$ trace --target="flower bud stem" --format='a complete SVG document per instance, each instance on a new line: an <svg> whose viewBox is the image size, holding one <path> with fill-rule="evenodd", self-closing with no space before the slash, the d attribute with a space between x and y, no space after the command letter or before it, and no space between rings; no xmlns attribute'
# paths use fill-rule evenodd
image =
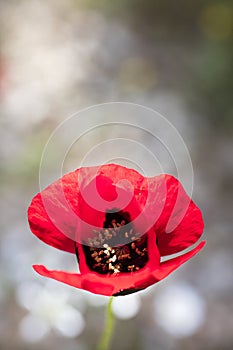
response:
<svg viewBox="0 0 233 350"><path fill-rule="evenodd" d="M112 310L112 306L113 298L115 297L110 297L107 308L106 320L105 327L99 341L97 348L97 350L109 350L110 348L111 340L113 335L114 325L114 316Z"/></svg>

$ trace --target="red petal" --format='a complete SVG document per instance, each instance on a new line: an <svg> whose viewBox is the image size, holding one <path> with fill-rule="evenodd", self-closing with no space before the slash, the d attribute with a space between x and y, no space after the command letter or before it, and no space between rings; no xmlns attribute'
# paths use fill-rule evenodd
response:
<svg viewBox="0 0 233 350"><path fill-rule="evenodd" d="M161 263L157 268L154 268L154 271L151 269L150 273L147 274L144 279L142 278L135 283L134 282L134 287L137 289L144 289L158 282L166 277L175 270L181 265L190 259L195 255L204 247L205 243L203 240L196 248L195 248L189 252L180 256L166 261Z"/></svg>
<svg viewBox="0 0 233 350"><path fill-rule="evenodd" d="M108 296L112 295L113 291L113 286L107 283L103 279L103 284L98 277L96 278L93 274L85 275L74 273L62 271L52 270L48 270L45 266L41 265L33 265L34 270L38 273L43 276L48 277L76 288L83 289L91 292L96 294L100 294Z"/></svg>
<svg viewBox="0 0 233 350"><path fill-rule="evenodd" d="M94 209L86 212L88 205L84 203L80 190L81 187L85 189L92 180L97 178L97 187L99 195L106 201L110 201L110 207L116 196L116 189L115 185L119 184L117 195L121 196L124 202L128 189L127 182L121 183L122 180L128 179L131 184L137 188L143 180L142 176L134 170L113 164L96 167L91 167L81 168L64 176L60 179L53 183L40 193L35 196L32 201L28 210L28 219L31 230L39 239L52 246L62 250L74 253L74 240L76 240L78 231L77 229L80 223L79 218L101 228L105 213ZM140 208L133 197L133 204L130 203L127 208L132 216L136 216L140 213ZM94 219L93 224L90 220Z"/></svg>
<svg viewBox="0 0 233 350"><path fill-rule="evenodd" d="M39 274L43 276L48 277L67 284L73 286L77 288L82 288L82 275L80 274L54 270L48 270L45 266L41 265L33 265L34 270Z"/></svg>
<svg viewBox="0 0 233 350"><path fill-rule="evenodd" d="M128 188L127 183L121 183L117 185L113 184L112 180L105 176L101 175L97 175L94 179L89 182L80 192L79 201L79 214L80 220L77 232L77 237L79 242L88 242L88 238L93 237L95 230L99 230L103 228L106 217L106 211L114 209L118 210L122 210L129 213L130 221L137 220L134 224L135 231L144 232L144 228L146 227L145 215L141 215L141 205L138 203L134 194L134 190ZM118 243L121 244L120 240Z"/></svg>
<svg viewBox="0 0 233 350"><path fill-rule="evenodd" d="M62 250L74 253L74 240L77 223L77 218L76 214L78 211L78 195L77 172L73 172L65 176L61 179L53 183L40 193L37 194L33 199L28 210L28 219L31 231L40 239L46 243L52 246Z"/></svg>
<svg viewBox="0 0 233 350"><path fill-rule="evenodd" d="M95 273L84 274L80 274L62 271L52 270L48 270L45 266L41 265L33 265L34 270L41 275L45 277L51 278L60 282L67 284L76 288L83 289L92 292L92 293L110 296L118 293L119 291L124 290L134 289L137 281L139 277L139 273L125 274L114 276L101 276ZM144 270L140 275L142 280L143 280L150 275L148 270Z"/></svg>
<svg viewBox="0 0 233 350"><path fill-rule="evenodd" d="M181 265L183 264L197 254L204 246L206 242L202 241L192 250L182 255L169 260L165 261L161 263L159 268L154 270L153 275L157 281L159 281L163 279L169 275L169 274L175 270Z"/></svg>
<svg viewBox="0 0 233 350"><path fill-rule="evenodd" d="M144 180L144 177L134 169L126 168L126 167L114 164L106 164L108 165L104 165L99 168L99 173L111 179L114 184L116 185L121 181L127 179L133 188L138 189L140 188Z"/></svg>
<svg viewBox="0 0 233 350"><path fill-rule="evenodd" d="M159 212L162 207L162 212L154 226L155 232L156 230L157 242L161 256L164 256L173 254L183 250L197 242L201 236L203 231L204 225L201 212L199 209L189 197L184 190L184 189L177 179L169 175L165 175L150 179L150 190L154 195L155 200L150 202L151 211ZM164 193L164 188L166 189L166 193Z"/></svg>

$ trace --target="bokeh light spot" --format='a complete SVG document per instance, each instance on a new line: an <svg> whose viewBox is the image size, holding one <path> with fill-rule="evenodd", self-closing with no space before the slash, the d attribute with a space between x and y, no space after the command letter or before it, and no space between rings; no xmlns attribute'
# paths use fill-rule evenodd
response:
<svg viewBox="0 0 233 350"><path fill-rule="evenodd" d="M82 315L79 311L72 307L67 307L67 308L63 310L63 312L59 314L57 318L54 326L63 336L68 337L76 337L80 335L84 329L85 325L85 323L84 319Z"/></svg>
<svg viewBox="0 0 233 350"><path fill-rule="evenodd" d="M26 281L27 282L23 282L17 287L16 292L16 299L19 305L24 308L29 310L33 309L33 307L38 296L39 295L42 293L43 289L43 287L39 285L40 284L34 282L30 282Z"/></svg>
<svg viewBox="0 0 233 350"><path fill-rule="evenodd" d="M24 340L27 342L32 343L38 342L42 340L47 335L50 330L50 327L46 322L39 318L33 315L29 314L22 319L19 327L19 331L22 338Z"/></svg>
<svg viewBox="0 0 233 350"><path fill-rule="evenodd" d="M127 295L129 296L118 297L114 298L112 308L113 308L113 312L116 317L123 320L130 319L136 316L139 311L141 305L141 301L139 296L137 295Z"/></svg>
<svg viewBox="0 0 233 350"><path fill-rule="evenodd" d="M161 294L155 298L154 303L154 317L156 322L168 333L175 337L180 338L190 336L194 334L199 328L203 323L205 319L205 305L203 300L197 290L186 284L181 284L173 286L167 287L161 291Z"/></svg>

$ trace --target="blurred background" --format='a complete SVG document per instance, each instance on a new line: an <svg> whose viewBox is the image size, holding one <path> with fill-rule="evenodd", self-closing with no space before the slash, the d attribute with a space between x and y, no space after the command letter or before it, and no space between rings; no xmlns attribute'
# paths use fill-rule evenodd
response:
<svg viewBox="0 0 233 350"><path fill-rule="evenodd" d="M107 298L97 296L42 278L34 273L31 267L32 263L44 263L50 268L77 269L75 257L44 245L30 233L27 222L26 211L31 199L39 189L39 165L44 146L53 130L70 115L83 108L99 103L113 101L127 101L147 106L156 110L167 118L181 134L190 152L194 169L194 200L203 211L205 222L205 237L208 243L203 251L164 281L142 292L123 298L115 298L114 311L117 320L112 349L131 350L194 350L230 350L233 346L233 280L232 275L233 257L232 253L233 245L232 223L233 169L232 155L233 143L233 110L232 105L233 71L233 2L225 0L178 0L174 2L166 0L120 0L116 2L87 0L48 0L43 2L34 0L0 0L0 128L1 142L0 165L1 218L0 255L0 349L9 350L45 350L50 349L93 350L103 327ZM71 163L74 168L79 166L79 157L75 151ZM105 131L100 129L98 142L106 138ZM83 148L88 151L89 141L83 141ZM51 163L56 163L56 150Z"/></svg>

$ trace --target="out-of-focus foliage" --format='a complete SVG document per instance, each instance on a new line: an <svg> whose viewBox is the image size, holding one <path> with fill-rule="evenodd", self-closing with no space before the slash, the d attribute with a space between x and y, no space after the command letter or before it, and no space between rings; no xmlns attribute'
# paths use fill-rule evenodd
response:
<svg viewBox="0 0 233 350"><path fill-rule="evenodd" d="M151 46L155 46L155 40L161 40L176 43L189 43L192 49L193 45L197 50L193 53L195 57L189 65L193 65L191 79L185 82L184 88L190 96L190 102L197 111L204 111L208 117L213 127L228 132L233 129L233 113L232 104L233 82L233 4L231 0L199 0L195 1L189 0L180 0L176 1L162 0L121 0L116 2L102 1L96 2L91 0L87 1L77 0L74 2L85 7L103 11L106 15L116 17L128 25ZM189 44L186 49L189 50Z"/></svg>

